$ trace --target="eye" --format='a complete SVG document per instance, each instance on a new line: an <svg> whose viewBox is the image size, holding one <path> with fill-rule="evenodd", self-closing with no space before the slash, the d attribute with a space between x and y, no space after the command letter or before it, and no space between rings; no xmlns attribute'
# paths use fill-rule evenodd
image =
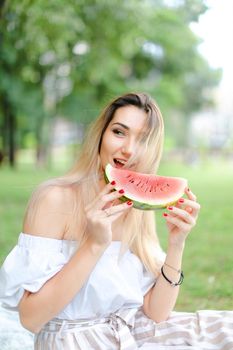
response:
<svg viewBox="0 0 233 350"><path fill-rule="evenodd" d="M118 129L113 129L113 131L112 129L113 133L119 136L124 136L125 134L122 130Z"/></svg>

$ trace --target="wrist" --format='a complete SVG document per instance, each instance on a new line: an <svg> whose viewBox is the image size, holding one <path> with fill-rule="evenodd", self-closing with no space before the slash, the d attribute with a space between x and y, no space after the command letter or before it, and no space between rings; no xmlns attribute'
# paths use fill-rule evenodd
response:
<svg viewBox="0 0 233 350"><path fill-rule="evenodd" d="M161 268L161 273L163 277L171 286L175 287L181 285L183 283L184 275L182 270L177 270L170 266L165 263ZM179 279L178 281L176 276L176 280L172 280L168 277L167 276L164 272L164 267L165 265L168 266L174 270L179 274Z"/></svg>
<svg viewBox="0 0 233 350"><path fill-rule="evenodd" d="M93 255L102 255L103 253L107 248L110 245L110 241L109 243L99 243L94 241L90 238L88 238L86 242L87 245Z"/></svg>
<svg viewBox="0 0 233 350"><path fill-rule="evenodd" d="M180 270L181 269L182 261L183 256L184 246L170 245L167 250L166 259L165 258L165 263L174 267L174 269Z"/></svg>
<svg viewBox="0 0 233 350"><path fill-rule="evenodd" d="M176 252L177 253L182 253L182 255L185 247L185 242L179 243L173 243L169 242L168 247L168 251Z"/></svg>

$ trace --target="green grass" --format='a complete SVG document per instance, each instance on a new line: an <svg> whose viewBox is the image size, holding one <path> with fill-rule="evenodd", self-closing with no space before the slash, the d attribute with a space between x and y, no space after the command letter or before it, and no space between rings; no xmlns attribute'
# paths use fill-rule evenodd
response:
<svg viewBox="0 0 233 350"><path fill-rule="evenodd" d="M232 309L233 256L232 252L233 242L233 218L232 214L233 200L233 165L220 162L216 164L211 163L201 166L193 167L170 163L162 164L159 174L165 175L186 177L189 181L189 186L197 196L201 206L201 210L198 223L187 239L183 262L183 267L185 278L180 293L176 309L186 311L193 311L197 309ZM50 171L37 170L28 165L26 167L20 166L18 170L13 171L5 167L0 169L0 263L16 243L18 235L22 228L22 221L27 201L32 191L40 181L62 174L61 169ZM167 233L162 211L157 211L156 216L158 233L163 247L166 249Z"/></svg>
<svg viewBox="0 0 233 350"><path fill-rule="evenodd" d="M198 196L198 201L201 205L201 209L198 222L187 239L183 262L183 268L185 276L184 283L182 286L176 309L193 311L197 309L232 309L233 256L232 252L233 242L233 218L232 214L233 200L233 165L226 164L223 162L218 162L199 167L190 167L178 165L169 166L168 164L162 166L160 173L164 175L179 176L188 178L190 188ZM161 217L161 213L157 211L157 221L158 231L161 241L163 247L166 247L166 242L167 236L163 218Z"/></svg>
<svg viewBox="0 0 233 350"><path fill-rule="evenodd" d="M27 202L33 190L39 182L53 176L59 175L59 172L53 171L45 171L34 169L27 167L24 169L13 170L3 167L5 168L0 168L0 218L1 216L0 225L0 262L2 262L5 256L17 241L18 235L22 228L23 217Z"/></svg>

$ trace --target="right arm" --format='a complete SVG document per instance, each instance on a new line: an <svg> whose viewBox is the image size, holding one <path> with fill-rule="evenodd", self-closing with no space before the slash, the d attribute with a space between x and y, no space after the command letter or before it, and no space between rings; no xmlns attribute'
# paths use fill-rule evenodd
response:
<svg viewBox="0 0 233 350"><path fill-rule="evenodd" d="M69 304L85 283L103 253L112 240L111 225L129 206L125 203L110 207L111 215L107 216L103 209L111 201L115 200L122 195L117 192L110 192L113 186L108 183L93 203L86 208L88 237L84 244L80 247L65 266L54 276L47 281L38 292L32 293L26 290L19 304L19 310L20 320L23 326L29 330L35 333L39 332L43 325L54 317L68 304ZM43 199L38 209L34 222L29 225L26 219L24 226L24 232L28 232L58 239L62 239L65 230L68 224L71 199L71 197L65 189L53 188ZM67 208L65 213L63 208Z"/></svg>
<svg viewBox="0 0 233 350"><path fill-rule="evenodd" d="M56 275L46 282L42 288L36 293L25 292L19 304L19 312L22 325L29 330L35 333L39 332L43 325L59 313L75 296L84 284L106 247L95 244L90 240L87 240L83 245L73 256L70 260Z"/></svg>

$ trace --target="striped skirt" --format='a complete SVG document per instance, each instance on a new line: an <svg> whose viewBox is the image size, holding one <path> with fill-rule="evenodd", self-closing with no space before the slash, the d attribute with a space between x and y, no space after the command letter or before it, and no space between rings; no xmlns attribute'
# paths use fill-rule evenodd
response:
<svg viewBox="0 0 233 350"><path fill-rule="evenodd" d="M35 335L35 350L136 350L136 349L149 350L233 350L233 311L209 311L205 310L194 313L174 312L168 320L160 323L156 323L146 317L141 310L129 309L125 309L103 318L90 321L75 321L55 319L46 324L40 332Z"/></svg>

